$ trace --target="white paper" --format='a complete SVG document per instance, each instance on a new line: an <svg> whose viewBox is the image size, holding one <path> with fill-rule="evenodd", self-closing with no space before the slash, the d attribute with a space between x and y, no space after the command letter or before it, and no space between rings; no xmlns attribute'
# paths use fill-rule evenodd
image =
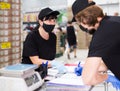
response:
<svg viewBox="0 0 120 91"><path fill-rule="evenodd" d="M65 85L78 86L85 86L83 83L82 78L81 80L81 76L76 76L76 74L72 73L69 73L65 74L59 78L54 79L48 82L49 83L57 84L61 85Z"/></svg>

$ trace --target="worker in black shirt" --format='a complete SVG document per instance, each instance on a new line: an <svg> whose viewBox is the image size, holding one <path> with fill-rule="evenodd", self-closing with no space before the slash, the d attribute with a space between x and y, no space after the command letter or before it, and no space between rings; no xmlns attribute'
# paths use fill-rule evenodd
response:
<svg viewBox="0 0 120 91"><path fill-rule="evenodd" d="M79 25L83 27L85 29L90 32L93 30L94 30L91 42L89 48L88 56L85 62L82 73L82 78L84 83L88 85L95 85L100 83L104 81L109 82L111 82L116 89L120 89L120 71L119 73L120 65L119 67L120 63L120 17L116 16L105 16L102 9L98 6L97 5L93 5L89 6L89 4L87 0L76 0L72 7L73 12L75 12L75 8L78 9L79 9L77 13L74 13L74 16ZM111 75L107 73L107 70L109 70L116 76Z"/></svg>
<svg viewBox="0 0 120 91"><path fill-rule="evenodd" d="M54 61L51 61L55 58L56 52L56 35L52 32L54 28L56 23L57 15L59 15L59 12L58 11L54 11L51 9L47 7L47 8L42 9L38 15L39 23L39 24L35 29L34 31L30 32L27 36L23 46L22 61L22 63L27 64L34 64L41 65L43 63L47 63L48 65L48 67L55 66L53 65L58 65L58 63Z"/></svg>

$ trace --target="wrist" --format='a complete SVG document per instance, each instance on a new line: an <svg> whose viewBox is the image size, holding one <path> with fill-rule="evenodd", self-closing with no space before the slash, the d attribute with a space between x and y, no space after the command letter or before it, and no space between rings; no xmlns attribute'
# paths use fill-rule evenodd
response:
<svg viewBox="0 0 120 91"><path fill-rule="evenodd" d="M51 62L52 61L48 61L48 67L52 67Z"/></svg>

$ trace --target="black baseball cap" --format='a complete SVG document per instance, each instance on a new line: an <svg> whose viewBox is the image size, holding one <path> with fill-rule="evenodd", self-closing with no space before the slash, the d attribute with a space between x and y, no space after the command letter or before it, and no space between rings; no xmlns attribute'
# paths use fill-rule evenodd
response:
<svg viewBox="0 0 120 91"><path fill-rule="evenodd" d="M42 20L44 17L51 15L56 16L60 14L59 11L54 11L48 7L43 9L42 9L38 15L38 19Z"/></svg>
<svg viewBox="0 0 120 91"><path fill-rule="evenodd" d="M75 17L76 14L80 11L81 11L87 7L92 6L90 5L95 5L95 2L93 1L89 3L88 0L77 0L73 3L72 7L73 17L72 22L76 22Z"/></svg>

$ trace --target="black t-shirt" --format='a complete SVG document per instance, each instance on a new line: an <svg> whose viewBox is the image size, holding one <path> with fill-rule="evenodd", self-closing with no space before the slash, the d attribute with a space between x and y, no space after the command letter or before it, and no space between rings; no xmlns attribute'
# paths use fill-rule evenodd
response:
<svg viewBox="0 0 120 91"><path fill-rule="evenodd" d="M76 39L75 30L73 26L67 26L67 40L69 45L71 46L76 44Z"/></svg>
<svg viewBox="0 0 120 91"><path fill-rule="evenodd" d="M104 62L108 68L109 69L113 72L118 79L120 79L120 17L110 16L105 16L101 22L99 27L93 36L90 44L89 50L88 57L102 57L102 58Z"/></svg>
<svg viewBox="0 0 120 91"><path fill-rule="evenodd" d="M29 57L32 56L40 56L38 57L44 59L49 60L53 60L55 58L56 52L56 35L54 33L50 33L49 35L49 39L47 40L43 39L40 35L38 30L32 32L30 32L26 38L26 39L23 45L22 61L22 63L28 64L32 64L32 63Z"/></svg>

